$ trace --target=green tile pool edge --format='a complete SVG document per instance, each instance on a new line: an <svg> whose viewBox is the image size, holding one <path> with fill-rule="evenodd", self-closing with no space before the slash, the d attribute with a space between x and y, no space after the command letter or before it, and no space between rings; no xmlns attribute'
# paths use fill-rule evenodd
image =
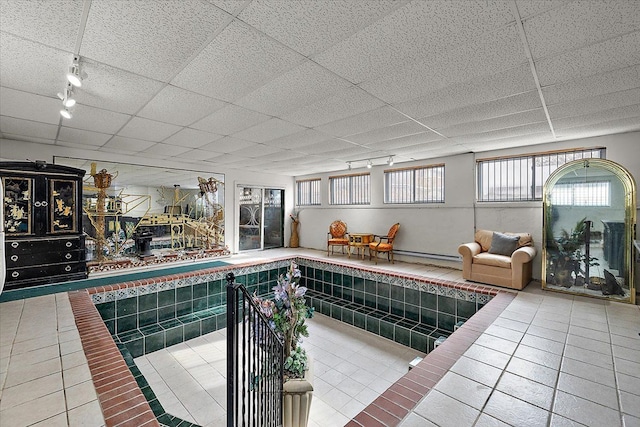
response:
<svg viewBox="0 0 640 427"><path fill-rule="evenodd" d="M230 265L229 263L220 260L210 261L211 262L197 263L156 269L94 278L65 282L44 285L27 288L4 291L0 295L0 303L5 302L62 292L66 292L131 281L164 276Z"/></svg>

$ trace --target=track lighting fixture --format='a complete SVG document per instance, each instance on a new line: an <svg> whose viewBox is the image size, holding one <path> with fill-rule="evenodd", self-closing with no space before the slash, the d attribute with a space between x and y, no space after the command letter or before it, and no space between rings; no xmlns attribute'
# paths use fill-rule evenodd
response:
<svg viewBox="0 0 640 427"><path fill-rule="evenodd" d="M69 68L69 71L66 76L69 83L76 87L81 87L83 79L86 78L86 73L81 72L79 62L80 59L79 56L75 56L72 64Z"/></svg>
<svg viewBox="0 0 640 427"><path fill-rule="evenodd" d="M394 163L394 156L396 155L391 154L393 155L386 156L374 157L362 159L346 161L349 170L351 170L354 162L355 163L357 164L362 162L366 162L366 167L370 169L374 166L372 160L375 160L386 159L386 163L391 167Z"/></svg>
<svg viewBox="0 0 640 427"><path fill-rule="evenodd" d="M352 166L351 167L351 162L349 162L351 161L347 162L348 166L348 170L351 170Z"/></svg>
<svg viewBox="0 0 640 427"><path fill-rule="evenodd" d="M367 168L371 169L373 165L371 160L368 160L367 167Z"/></svg>
<svg viewBox="0 0 640 427"><path fill-rule="evenodd" d="M394 163L393 156L389 156L389 158L387 162L387 163L389 166L393 166Z"/></svg>
<svg viewBox="0 0 640 427"><path fill-rule="evenodd" d="M62 100L63 105L68 108L72 107L76 104L76 100L73 97L73 95L72 86L69 84L62 93L57 93L58 97Z"/></svg>
<svg viewBox="0 0 640 427"><path fill-rule="evenodd" d="M64 108L60 110L60 112L61 116L66 119L71 119L72 117L72 113L66 108Z"/></svg>

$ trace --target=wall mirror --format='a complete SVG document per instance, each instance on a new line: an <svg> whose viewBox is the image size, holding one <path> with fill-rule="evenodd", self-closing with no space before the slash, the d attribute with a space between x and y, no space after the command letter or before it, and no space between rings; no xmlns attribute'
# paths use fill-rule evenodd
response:
<svg viewBox="0 0 640 427"><path fill-rule="evenodd" d="M633 281L634 264L632 258L636 219L636 187L634 179L628 171L617 163L603 159L583 159L567 163L553 172L544 185L543 202L544 217L543 250L543 289L610 299L635 304L635 289Z"/></svg>
<svg viewBox="0 0 640 427"><path fill-rule="evenodd" d="M63 157L55 157L55 163L86 170L83 184L82 229L86 238L86 251L90 272L113 268L114 260L120 268L130 259L132 266L154 263L227 255L228 251L225 245L224 218L224 175L205 171L186 170Z"/></svg>

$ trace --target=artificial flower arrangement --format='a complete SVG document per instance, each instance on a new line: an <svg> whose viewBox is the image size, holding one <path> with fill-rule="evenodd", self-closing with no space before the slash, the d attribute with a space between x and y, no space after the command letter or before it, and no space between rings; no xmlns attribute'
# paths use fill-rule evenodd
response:
<svg viewBox="0 0 640 427"><path fill-rule="evenodd" d="M285 379L298 378L303 378L308 366L307 354L300 345L303 337L308 337L308 329L305 323L307 318L312 318L314 311L313 307L307 306L304 296L308 288L300 285L301 273L296 264L292 261L285 275L280 275L277 281L277 285L273 288L274 294L273 300L261 298L255 295L253 297L254 301L269 322L269 324L283 342L284 348L284 373Z"/></svg>

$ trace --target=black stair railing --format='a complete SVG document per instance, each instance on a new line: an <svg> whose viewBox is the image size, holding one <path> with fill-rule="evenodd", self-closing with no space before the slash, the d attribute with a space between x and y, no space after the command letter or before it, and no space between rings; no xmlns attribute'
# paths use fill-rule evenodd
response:
<svg viewBox="0 0 640 427"><path fill-rule="evenodd" d="M233 273L228 273L226 277L227 283L227 427L247 426L268 427L282 426L283 347L283 343L275 333L247 290L243 285L234 283L235 277Z"/></svg>

